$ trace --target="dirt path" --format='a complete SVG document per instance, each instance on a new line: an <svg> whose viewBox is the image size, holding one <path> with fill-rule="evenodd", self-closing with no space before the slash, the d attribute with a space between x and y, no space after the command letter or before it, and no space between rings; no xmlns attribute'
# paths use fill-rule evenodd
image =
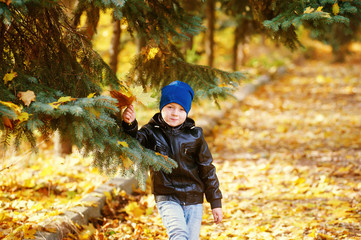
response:
<svg viewBox="0 0 361 240"><path fill-rule="evenodd" d="M212 232L214 225L206 224L202 231L202 239L361 239L361 131L361 87L359 66L334 65L327 66L317 62L311 62L304 66L295 68L288 76L265 86L234 108L216 128L208 139L216 161L224 195L225 222L215 228L217 232ZM211 216L206 221L210 222Z"/></svg>

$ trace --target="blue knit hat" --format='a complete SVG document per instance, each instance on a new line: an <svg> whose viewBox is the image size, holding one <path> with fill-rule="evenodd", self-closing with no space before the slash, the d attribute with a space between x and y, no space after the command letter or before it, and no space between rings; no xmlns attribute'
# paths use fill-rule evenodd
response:
<svg viewBox="0 0 361 240"><path fill-rule="evenodd" d="M188 114L191 108L191 104L194 96L194 92L190 86L187 83L183 82L177 80L162 88L161 94L161 98L159 107L160 111L166 105L170 103L176 103L182 106Z"/></svg>

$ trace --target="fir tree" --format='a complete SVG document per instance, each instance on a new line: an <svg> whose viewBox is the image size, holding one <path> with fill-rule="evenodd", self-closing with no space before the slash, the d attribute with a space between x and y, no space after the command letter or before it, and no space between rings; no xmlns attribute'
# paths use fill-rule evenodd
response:
<svg viewBox="0 0 361 240"><path fill-rule="evenodd" d="M0 124L1 138L4 146L12 144L19 146L23 140L30 142L36 151L36 131L48 136L58 130L61 136L67 138L85 154L94 154L94 165L104 172L113 172L118 170L125 175L133 173L143 184L147 167L169 171L176 166L174 161L143 148L133 139L122 132L115 116L119 111L116 107L116 99L102 95L102 86L109 86L113 89L125 91L126 87L116 77L110 68L92 48L89 35L76 28L81 15L86 10L90 25L96 26L99 10L113 9L115 19L126 21L128 25L128 31L134 35L138 35L146 40L146 46L134 60L134 66L128 77L133 81L137 80L145 86L157 89L174 80L179 79L187 82L198 90L198 96L216 97L230 95L230 88L223 85L235 86L243 75L239 73L230 73L209 67L190 64L185 61L183 56L173 43L185 39L203 29L200 19L185 12L178 1L169 0L149 1L136 0L122 1L79 1L74 13L74 21L71 23L60 2L56 1L23 0L0 2L0 80Z"/></svg>
<svg viewBox="0 0 361 240"><path fill-rule="evenodd" d="M314 0L304 1L300 0L296 1L283 1L279 0L275 1L268 0L266 1L250 1L254 15L258 21L262 22L266 29L270 30L274 39L281 42L292 49L301 45L297 37L296 30L299 26L303 25L311 30L312 36L319 40L331 45L335 53L345 45L357 37L357 33L360 29L361 17L361 1L357 0L350 1L318 0Z"/></svg>

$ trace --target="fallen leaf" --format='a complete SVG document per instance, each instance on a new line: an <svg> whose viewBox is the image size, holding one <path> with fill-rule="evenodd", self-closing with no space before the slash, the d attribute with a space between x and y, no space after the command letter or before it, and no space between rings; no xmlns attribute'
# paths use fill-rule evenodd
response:
<svg viewBox="0 0 361 240"><path fill-rule="evenodd" d="M19 99L23 101L26 106L29 106L31 102L35 101L36 97L36 96L33 91L27 90L29 91L24 92L20 92L16 95L20 98Z"/></svg>
<svg viewBox="0 0 361 240"><path fill-rule="evenodd" d="M2 104L10 108L16 112L18 114L20 114L22 110L23 109L19 106L11 102L8 102L0 101L0 104Z"/></svg>
<svg viewBox="0 0 361 240"><path fill-rule="evenodd" d="M26 225L23 227L24 237L24 238L29 239L35 239L35 237L36 229L32 228L32 226L30 225Z"/></svg>
<svg viewBox="0 0 361 240"><path fill-rule="evenodd" d="M93 98L96 93L92 93L88 95L87 98Z"/></svg>
<svg viewBox="0 0 361 240"><path fill-rule="evenodd" d="M30 115L30 114L27 113L27 112L23 112L17 116L17 120L21 121L20 122L20 123L28 120Z"/></svg>
<svg viewBox="0 0 361 240"><path fill-rule="evenodd" d="M334 15L338 15L338 14L340 10L338 3L337 2L333 4L332 11Z"/></svg>
<svg viewBox="0 0 361 240"><path fill-rule="evenodd" d="M314 8L308 7L304 10L304 13L312 13L314 10Z"/></svg>
<svg viewBox="0 0 361 240"><path fill-rule="evenodd" d="M4 122L5 127L12 129L13 129L13 124L11 120L6 116L2 116L3 124Z"/></svg>
<svg viewBox="0 0 361 240"><path fill-rule="evenodd" d="M159 51L159 48L152 48L150 49L149 50L147 56L147 60L149 60L154 59L154 58Z"/></svg>
<svg viewBox="0 0 361 240"><path fill-rule="evenodd" d="M118 141L118 144L122 145L123 147L127 147L128 148L129 147L127 142L122 141Z"/></svg>
<svg viewBox="0 0 361 240"><path fill-rule="evenodd" d="M5 75L3 79L5 84L6 84L14 79L17 75L17 74L15 71L14 73L12 69L11 72L6 74Z"/></svg>

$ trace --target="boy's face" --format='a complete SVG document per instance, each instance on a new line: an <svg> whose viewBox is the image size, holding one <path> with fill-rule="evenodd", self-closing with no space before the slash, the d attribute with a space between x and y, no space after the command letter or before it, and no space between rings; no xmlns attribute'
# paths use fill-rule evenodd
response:
<svg viewBox="0 0 361 240"><path fill-rule="evenodd" d="M162 116L164 120L169 126L174 127L181 125L186 119L187 117L187 113L182 106L176 103L169 103L162 108L161 113Z"/></svg>

